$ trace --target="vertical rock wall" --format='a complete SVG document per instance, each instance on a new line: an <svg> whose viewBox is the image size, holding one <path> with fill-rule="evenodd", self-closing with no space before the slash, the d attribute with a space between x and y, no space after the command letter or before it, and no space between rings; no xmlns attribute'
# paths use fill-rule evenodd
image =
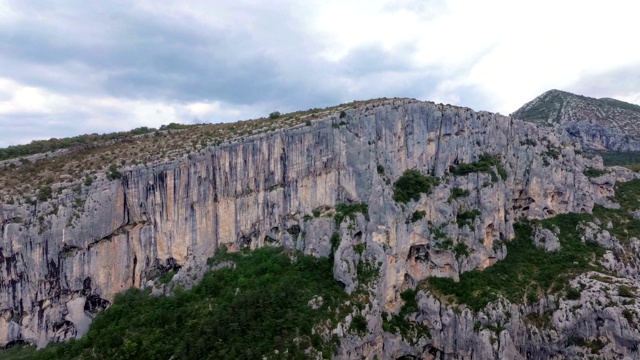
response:
<svg viewBox="0 0 640 360"><path fill-rule="evenodd" d="M188 269L204 263L222 244L233 249L271 245L295 247L318 256L327 256L331 250L330 235L337 230L345 239L336 253L335 276L350 291L354 286L354 243L368 243L367 251L382 264L378 288L380 308L393 309L400 289L432 275L457 278L462 272L484 268L507 255L504 243L513 237L513 220L520 216L539 218L563 212L590 212L595 203L606 203L614 183L593 184L582 173L586 160L570 146L563 144L548 130L502 116L461 108L403 99L385 101L345 110L346 117L336 115L311 124L251 137L233 143L205 149L179 161L128 169L121 180L101 179L77 192L70 187L48 202L22 206L4 205L0 206L0 347L23 341L43 344L85 334L94 314L109 305L115 294L133 286L139 287L172 269L188 275ZM441 180L431 195L402 207L392 200L394 182L407 169L417 169ZM332 218L311 216L314 210L324 213L340 203L366 203L369 207L369 222L359 216L356 227L337 228ZM486 171L455 177L449 173L449 166L476 161L482 153L499 156L508 177L497 179ZM466 243L470 255L457 258L453 250L433 247L442 241L441 232L455 244ZM479 209L480 214L471 224L460 227L455 222L458 213ZM468 190L470 195L449 201L453 187ZM414 223L407 220L415 210L425 211L426 218ZM558 158L543 156L551 149L557 149Z"/></svg>

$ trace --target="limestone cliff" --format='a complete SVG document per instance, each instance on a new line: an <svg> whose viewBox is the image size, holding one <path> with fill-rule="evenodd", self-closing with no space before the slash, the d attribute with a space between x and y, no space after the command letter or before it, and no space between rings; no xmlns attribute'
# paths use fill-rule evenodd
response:
<svg viewBox="0 0 640 360"><path fill-rule="evenodd" d="M124 170L119 180L102 176L83 188L69 183L53 186L56 196L46 201L1 206L0 271L0 346L29 341L40 345L84 335L95 313L109 306L115 294L130 287L142 287L171 270L178 271L175 280L187 284L206 268L205 262L223 245L233 249L278 245L295 248L317 256L328 256L332 250L331 234L338 232L342 240L335 252L334 276L351 293L359 284L357 266L369 263L379 269L370 306L364 311L370 332L362 337L345 332L349 319L336 329L325 329L342 336L339 358L395 358L403 356L450 358L547 358L568 351L561 344L574 335L607 337L610 353L637 357L640 335L615 308L585 308L581 317L561 311L572 303L542 298L538 311L552 310L555 327L552 332L538 333L523 323L523 317L537 309L500 300L477 314L468 309L458 311L426 290L418 292L420 310L412 318L430 329L431 337L411 341L382 330L381 312L394 313L402 304L399 293L431 276L457 278L464 272L489 267L506 256L506 243L514 237L514 222L520 218L539 219L566 212L590 213L595 205L617 206L610 201L617 179L636 176L625 170L592 179L582 173L588 167L602 167L582 157L580 149L561 142L552 129L490 113L406 99L377 101L363 106L343 106L328 116L300 125L194 151L178 161L136 166ZM403 205L393 201L393 183L409 168L440 179L432 194ZM338 204L367 203L369 212L339 224L325 215L334 213ZM489 171L452 175L452 166L473 163L484 153L500 162ZM504 324L502 331L473 330L476 322ZM470 211L476 216L460 224L456 219ZM613 259L611 264L621 272L632 270ZM424 219L409 220L417 210L426 212ZM637 271L624 280L637 286ZM464 196L452 197L453 189L467 190ZM602 318L604 330L588 321ZM597 299L597 289L586 297ZM460 243L467 253L454 250ZM506 321L506 313L515 314Z"/></svg>

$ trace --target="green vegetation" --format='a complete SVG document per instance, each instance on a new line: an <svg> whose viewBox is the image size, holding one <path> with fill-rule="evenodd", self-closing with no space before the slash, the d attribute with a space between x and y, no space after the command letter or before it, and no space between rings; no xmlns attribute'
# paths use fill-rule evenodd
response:
<svg viewBox="0 0 640 360"><path fill-rule="evenodd" d="M513 114L514 117L519 119L540 122L544 123L549 119L555 122L560 122L560 110L564 104L563 95L568 94L560 91L554 91L548 93L544 99L544 100L537 103L532 106L524 107L520 109Z"/></svg>
<svg viewBox="0 0 640 360"><path fill-rule="evenodd" d="M432 277L426 280L422 285L431 287L436 293L452 296L460 303L464 303L476 311L485 307L488 303L496 300L499 294L514 303L524 303L529 292L533 294L563 291L567 286L569 280L579 273L591 270L603 270L592 262L593 256L600 257L605 249L594 243L582 242L575 225L582 221L590 220L592 216L588 214L564 214L540 222L545 227L559 226L561 249L555 252L547 252L533 245L531 225L524 223L515 224L516 237L506 244L508 251L505 259L481 271L475 270L462 274L457 284L452 279Z"/></svg>
<svg viewBox="0 0 640 360"><path fill-rule="evenodd" d="M400 294L401 298L405 302L400 312L401 316L407 315L418 311L419 309L416 298L417 294L416 290L409 288Z"/></svg>
<svg viewBox="0 0 640 360"><path fill-rule="evenodd" d="M481 211L477 209L472 210L464 212L457 214L456 219L456 220L458 227L462 227L466 225L472 226L474 221L477 217L477 216L481 215Z"/></svg>
<svg viewBox="0 0 640 360"><path fill-rule="evenodd" d="M439 250L449 250L453 248L453 241L450 239L445 239L444 241L435 244L434 247Z"/></svg>
<svg viewBox="0 0 640 360"><path fill-rule="evenodd" d="M361 315L358 315L354 316L350 325L350 331L354 332L361 336L366 334L367 332L367 325L368 325L365 317Z"/></svg>
<svg viewBox="0 0 640 360"><path fill-rule="evenodd" d="M108 169L107 176L108 179L111 180L120 179L122 176L121 172L120 172L115 164L111 164Z"/></svg>
<svg viewBox="0 0 640 360"><path fill-rule="evenodd" d="M602 340L598 339L588 340L577 337L569 339L569 345L575 345L586 348L590 350L592 354L598 354L601 349L606 345Z"/></svg>
<svg viewBox="0 0 640 360"><path fill-rule="evenodd" d="M335 252L339 246L341 242L340 234L338 232L334 232L331 237L330 242L331 240L331 259L333 259L333 256Z"/></svg>
<svg viewBox="0 0 640 360"><path fill-rule="evenodd" d="M494 156L487 154L482 154L477 162L469 163L462 163L457 166L450 166L449 170L453 175L462 176L477 172L492 173L492 181L497 181L497 176L493 170L494 166L495 167L500 177L505 181L507 177L507 172L501 165L499 156Z"/></svg>
<svg viewBox="0 0 640 360"><path fill-rule="evenodd" d="M361 261L357 264L356 269L357 275L357 279L360 285L367 286L372 284L378 277L380 272L380 267L369 261Z"/></svg>
<svg viewBox="0 0 640 360"><path fill-rule="evenodd" d="M382 318L383 322L382 327L384 331L396 334L400 333L402 337L410 343L414 345L422 338L430 338L431 336L428 327L414 321L410 321L406 319L407 316L418 311L418 306L416 298L417 294L417 291L412 289L408 289L400 294L405 303L401 308L398 314L389 314L385 312L382 313Z"/></svg>
<svg viewBox="0 0 640 360"><path fill-rule="evenodd" d="M579 300L580 298L580 294L581 294L580 290L576 289L572 287L568 287L566 293L566 298L569 300Z"/></svg>
<svg viewBox="0 0 640 360"><path fill-rule="evenodd" d="M438 185L438 180L432 177L424 175L415 169L408 169L403 174L396 182L395 185L393 199L397 202L405 204L412 200L418 201L423 193L427 195L431 193L433 187Z"/></svg>
<svg viewBox="0 0 640 360"><path fill-rule="evenodd" d="M520 141L520 145L523 146L536 146L537 144L538 143L534 140L529 138L524 139L526 140Z"/></svg>
<svg viewBox="0 0 640 360"><path fill-rule="evenodd" d="M546 152L544 154L545 157L549 157L555 159L555 160L559 159L559 158L561 154L560 149L559 149L555 147L548 147Z"/></svg>
<svg viewBox="0 0 640 360"><path fill-rule="evenodd" d="M454 248L454 252L456 257L456 259L459 259L461 257L465 257L469 256L468 246L464 243L460 242L461 243L457 243Z"/></svg>
<svg viewBox="0 0 640 360"><path fill-rule="evenodd" d="M278 119L281 115L282 114L278 111L274 111L269 114L269 118L273 120Z"/></svg>
<svg viewBox="0 0 640 360"><path fill-rule="evenodd" d="M594 206L593 211L593 215L605 224L610 221L613 227L606 229L624 244L629 242L632 237L640 237L640 221L634 218L629 212L640 209L640 179L635 179L630 181L617 184L615 189L616 195L613 200L620 204L621 209L609 209L599 205Z"/></svg>
<svg viewBox="0 0 640 360"><path fill-rule="evenodd" d="M345 218L349 218L350 220L355 221L356 213L362 213L367 221L371 220L370 219L368 213L368 205L364 203L356 203L351 205L343 204L338 204L336 207L336 211L334 217L335 223L338 228Z"/></svg>
<svg viewBox="0 0 640 360"><path fill-rule="evenodd" d="M622 152L612 151L594 151L589 154L594 155L598 155L602 157L605 166L611 166L616 165L620 166L636 164L640 164L640 151L626 151Z"/></svg>
<svg viewBox="0 0 640 360"><path fill-rule="evenodd" d="M37 197L39 201L45 201L49 200L52 196L52 190L51 186L45 185L38 190L38 195Z"/></svg>
<svg viewBox="0 0 640 360"><path fill-rule="evenodd" d="M144 127L140 127L127 132L118 132L99 135L97 134L87 134L62 139L52 138L48 140L37 140L33 141L29 144L10 146L6 148L0 148L0 160L4 160L14 158L63 149L99 142L110 141L130 138L133 136L149 133L155 131L156 129Z"/></svg>
<svg viewBox="0 0 640 360"><path fill-rule="evenodd" d="M177 271L173 270L170 270L165 274L159 278L160 283L164 284L168 284L173 278L177 272Z"/></svg>
<svg viewBox="0 0 640 360"><path fill-rule="evenodd" d="M410 220L413 224L414 223L426 217L426 213L425 211L417 210L418 211L414 211Z"/></svg>
<svg viewBox="0 0 640 360"><path fill-rule="evenodd" d="M377 171L379 175L384 175L385 171L384 167L381 165L377 165Z"/></svg>
<svg viewBox="0 0 640 360"><path fill-rule="evenodd" d="M618 295L622 297L634 298L635 296L635 288L623 285L620 285L618 289Z"/></svg>
<svg viewBox="0 0 640 360"><path fill-rule="evenodd" d="M606 174L609 172L606 170L601 170L590 167L589 167L583 171L583 174L588 177L592 178L594 177L598 177Z"/></svg>
<svg viewBox="0 0 640 360"><path fill-rule="evenodd" d="M293 262L283 249L266 247L245 255L221 251L214 261L230 260L238 264L235 269L226 268L207 274L200 284L188 291L178 291L172 296L152 296L147 292L136 289L131 289L117 296L112 306L98 315L83 338L62 344L52 344L40 352L30 348L11 350L3 354L6 359L193 359L257 359L272 355L277 351L286 358L305 359L310 356L304 351L312 348L321 353L324 358L332 358L338 340L312 333L312 328L324 320L330 321L336 316L335 311L347 296L333 278L332 265L328 259L319 259L296 252ZM366 330L366 321L356 315L351 327L359 333ZM317 295L324 297L320 309L313 310L307 303Z"/></svg>
<svg viewBox="0 0 640 360"><path fill-rule="evenodd" d="M450 203L454 200L464 197L469 196L470 194L469 190L463 189L456 187L452 189L451 194L448 199L449 204Z"/></svg>

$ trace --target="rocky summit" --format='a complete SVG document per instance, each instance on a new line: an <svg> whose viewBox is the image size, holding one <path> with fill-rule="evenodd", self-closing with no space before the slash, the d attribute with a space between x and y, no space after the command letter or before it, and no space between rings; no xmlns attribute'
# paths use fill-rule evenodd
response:
<svg viewBox="0 0 640 360"><path fill-rule="evenodd" d="M4 160L4 202L0 207L0 345L6 348L32 344L45 350L31 350L34 358L45 355L49 343L78 338L64 353L73 358L126 358L115 347L99 357L97 319L113 319L124 307L109 312L127 298L116 295L130 288L146 289L150 297L195 301L189 289L205 299L192 309L219 309L213 293L206 295L201 279L217 294L228 294L225 301L246 295L252 278L242 271L245 261L227 254L249 254L259 248L282 248L293 263L307 255L331 261L332 276L342 295L315 288L299 295L308 311L326 311L327 317L313 316L315 323L301 326L286 343L284 334L266 332L268 353L233 355L248 358L287 358L297 351L309 358L366 359L572 359L577 358L640 359L640 304L637 299L640 282L640 174L623 167L604 167L601 158L583 156L584 146L624 149L635 148L635 108L608 99L593 100L555 91L542 95L510 117L458 107L408 99L381 99L237 124L233 131L204 126L152 132L43 155L25 155L25 161ZM132 335L135 329L119 332L114 341L133 358L188 358L188 347L173 346L156 353L139 350L148 343ZM187 337L193 347L216 343L216 334L205 328L203 340ZM209 275L221 273L220 284L239 274L230 290L220 290ZM134 156L143 161L110 162L127 154L128 149L138 149ZM170 149L163 148L175 137L190 135ZM604 131L597 136L582 123ZM269 265L259 273L287 267ZM242 305L232 312L242 321ZM259 301L260 310L272 301ZM623 129L630 137L617 137ZM195 325L187 321L182 329Z"/></svg>
<svg viewBox="0 0 640 360"><path fill-rule="evenodd" d="M546 92L524 105L512 114L513 117L547 126L554 126L561 137L574 141L579 141L585 149L625 151L640 151L640 106L609 98L598 99L582 96L559 90L551 90Z"/></svg>

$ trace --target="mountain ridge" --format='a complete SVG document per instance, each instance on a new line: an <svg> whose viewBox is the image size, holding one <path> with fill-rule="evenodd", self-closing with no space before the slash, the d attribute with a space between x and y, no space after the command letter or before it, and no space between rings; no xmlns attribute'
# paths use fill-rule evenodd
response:
<svg viewBox="0 0 640 360"><path fill-rule="evenodd" d="M611 98L602 98L598 99L554 89L541 94L511 114L512 117L548 126L555 127L559 134L568 140L579 141L585 149L600 150L629 151L640 151L640 106Z"/></svg>

